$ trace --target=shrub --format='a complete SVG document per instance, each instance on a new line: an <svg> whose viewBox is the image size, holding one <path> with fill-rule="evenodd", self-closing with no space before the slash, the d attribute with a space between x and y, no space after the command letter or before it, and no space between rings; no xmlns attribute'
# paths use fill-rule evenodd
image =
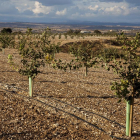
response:
<svg viewBox="0 0 140 140"><path fill-rule="evenodd" d="M101 31L97 30L94 30L94 33L97 34L102 34Z"/></svg>
<svg viewBox="0 0 140 140"><path fill-rule="evenodd" d="M12 29L10 28L3 28L1 31L1 33L12 33Z"/></svg>

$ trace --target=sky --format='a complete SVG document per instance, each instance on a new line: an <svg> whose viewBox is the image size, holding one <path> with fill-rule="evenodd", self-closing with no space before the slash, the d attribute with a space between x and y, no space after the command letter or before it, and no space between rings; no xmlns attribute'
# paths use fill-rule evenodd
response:
<svg viewBox="0 0 140 140"><path fill-rule="evenodd" d="M49 23L61 22L74 21L84 21L103 22L112 22L116 23L120 22L135 23L140 23L140 0L0 0L0 22L28 22Z"/></svg>

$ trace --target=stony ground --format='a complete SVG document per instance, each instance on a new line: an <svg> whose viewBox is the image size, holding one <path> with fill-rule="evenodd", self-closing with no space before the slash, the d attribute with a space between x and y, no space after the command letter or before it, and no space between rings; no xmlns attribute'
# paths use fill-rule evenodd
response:
<svg viewBox="0 0 140 140"><path fill-rule="evenodd" d="M34 81L34 91L32 99L28 96L28 80L26 76L25 77L20 75L16 71L11 68L7 62L7 58L8 54L14 54L15 59L18 63L20 58L16 50L12 49L5 49L5 55L0 52L0 121L0 139L4 140L8 140L12 139L17 140L27 139L32 140L30 139L63 140L114 140L119 139L126 140L124 139L139 140L140 138L140 99L135 99L134 109L133 130L133 135L131 139L125 136L126 105L125 102L117 103L118 99L115 97L110 89L110 83L118 79L117 75L116 75L101 68L90 68L87 77L84 76L84 68L74 71L74 70L65 72L48 67L41 68L41 72ZM55 57L67 60L71 58L68 54L60 53Z"/></svg>

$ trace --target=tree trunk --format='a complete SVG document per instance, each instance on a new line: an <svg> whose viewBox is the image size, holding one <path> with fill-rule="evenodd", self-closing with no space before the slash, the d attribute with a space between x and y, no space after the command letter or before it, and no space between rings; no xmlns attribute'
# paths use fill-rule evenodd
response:
<svg viewBox="0 0 140 140"><path fill-rule="evenodd" d="M2 51L4 55L5 53L5 48L2 48Z"/></svg>
<svg viewBox="0 0 140 140"><path fill-rule="evenodd" d="M89 67L86 67L85 76L87 76L88 68Z"/></svg>
<svg viewBox="0 0 140 140"><path fill-rule="evenodd" d="M129 132L129 137L133 136L132 135L132 131L133 121L133 112L134 98L134 91L131 98L130 109L130 119Z"/></svg>

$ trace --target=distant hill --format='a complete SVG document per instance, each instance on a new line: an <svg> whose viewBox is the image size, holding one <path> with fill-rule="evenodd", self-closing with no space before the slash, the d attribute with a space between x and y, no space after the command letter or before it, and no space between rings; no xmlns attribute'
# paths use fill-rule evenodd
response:
<svg viewBox="0 0 140 140"><path fill-rule="evenodd" d="M84 25L88 25L101 26L109 26L107 25L114 26L119 26L117 25L122 26L140 26L140 23L133 23L121 22L115 23L117 22L99 22L85 21L79 21L81 22L77 21L69 20L71 21L68 21L64 24L73 24Z"/></svg>
<svg viewBox="0 0 140 140"><path fill-rule="evenodd" d="M140 29L140 24L136 23L137 24L127 23L112 23L96 22L89 22L85 21L87 22L82 21L84 22L74 21L66 21L68 22L58 23L35 23L19 22L0 22L0 28L8 27L13 28L28 28L26 27L30 28L43 29L49 27L55 29L79 29L83 30L81 29L93 30L97 29L102 30L118 30L122 29L122 30L126 29L124 30Z"/></svg>

